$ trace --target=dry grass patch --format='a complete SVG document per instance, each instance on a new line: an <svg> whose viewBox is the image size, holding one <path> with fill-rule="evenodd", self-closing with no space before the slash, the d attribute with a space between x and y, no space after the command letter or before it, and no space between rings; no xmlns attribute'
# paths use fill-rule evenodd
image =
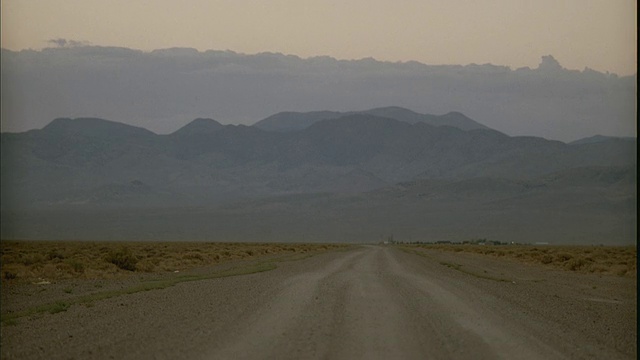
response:
<svg viewBox="0 0 640 360"><path fill-rule="evenodd" d="M337 244L284 244L250 243L135 242L43 241L2 241L0 247L2 283L15 283L34 282L76 278L87 279L104 279L122 277L133 272L170 272L192 268L214 265L233 260L248 259L271 255L306 254L345 247Z"/></svg>
<svg viewBox="0 0 640 360"><path fill-rule="evenodd" d="M585 273L595 273L612 274L620 276L636 277L637 261L637 248L629 246L625 247L603 246L552 246L508 245L494 246L490 245L452 244L424 244L422 245L409 245L413 247L445 251L474 253L491 256L509 258L528 263L542 264L560 269Z"/></svg>
<svg viewBox="0 0 640 360"><path fill-rule="evenodd" d="M65 301L58 301L46 303L15 312L11 311L3 312L0 318L0 322L6 325L16 325L16 319L48 312L48 313L53 314L66 311L74 304L82 304L88 307L93 306L94 302L107 299L114 297L148 291L163 289L185 282L196 281L218 278L232 276L243 275L272 270L277 267L274 263L268 262L261 262L235 267L225 270L199 275L182 275L156 280L144 281L135 285L114 290L101 291L74 297Z"/></svg>

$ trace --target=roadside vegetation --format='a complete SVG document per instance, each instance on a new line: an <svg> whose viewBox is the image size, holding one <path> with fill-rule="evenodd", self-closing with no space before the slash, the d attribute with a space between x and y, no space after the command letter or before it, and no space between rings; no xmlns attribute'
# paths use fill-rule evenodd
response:
<svg viewBox="0 0 640 360"><path fill-rule="evenodd" d="M121 287L115 290L109 290L88 292L66 299L66 301L55 301L43 302L39 305L28 307L19 311L3 311L0 317L0 323L7 325L16 325L19 318L46 313L54 314L66 311L74 304L81 304L87 307L92 307L96 301L103 300L119 296L134 294L139 292L164 289L184 282L197 281L232 276L251 274L275 269L277 267L274 263L268 262L263 263L245 264L225 270L212 272L198 275L183 275L157 280L149 280L138 282L137 284Z"/></svg>
<svg viewBox="0 0 640 360"><path fill-rule="evenodd" d="M73 241L2 241L0 247L2 284L50 281L64 279L107 279L124 277L132 273L155 273L180 271L192 268L211 266L234 260L250 259L267 256L279 255L308 254L315 252L345 247L345 245L329 244L214 243L198 242L105 242Z"/></svg>
<svg viewBox="0 0 640 360"><path fill-rule="evenodd" d="M603 246L555 246L547 245L541 246L535 245L487 245L465 244L420 244L418 245L401 245L415 249L424 249L440 251L459 252L478 254L516 260L528 263L547 265L554 268L585 273L611 274L620 276L637 277L637 248L630 246L625 247Z"/></svg>

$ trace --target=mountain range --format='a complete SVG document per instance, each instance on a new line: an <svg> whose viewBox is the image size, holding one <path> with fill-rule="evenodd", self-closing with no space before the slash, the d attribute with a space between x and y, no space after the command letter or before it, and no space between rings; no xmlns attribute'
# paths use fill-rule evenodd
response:
<svg viewBox="0 0 640 360"><path fill-rule="evenodd" d="M501 241L626 244L635 242L636 138L599 137L568 143L536 137L511 137L453 111L441 116L417 113L397 106L347 112L278 113L251 125L223 125L212 119L197 118L171 134L159 135L142 128L97 118L57 118L40 130L1 134L2 158L2 237L11 238L162 239L168 240L197 239L248 241L369 241L393 234L398 240L465 240L474 236L491 237Z"/></svg>
<svg viewBox="0 0 640 360"><path fill-rule="evenodd" d="M399 107L384 107L363 111L342 112L324 111L308 112L304 113L298 112L282 112L259 121L253 125L263 130L284 132L301 130L310 126L316 122L323 120L340 118L350 115L369 115L379 117L389 118L412 124L419 123L423 123L435 126L452 126L463 130L484 129L490 129L458 112L450 112L444 115L439 116L427 114L421 114Z"/></svg>
<svg viewBox="0 0 640 360"><path fill-rule="evenodd" d="M621 76L587 69L577 70L564 68L552 55L542 56L538 68L512 68L493 64L439 65L416 62L388 62L372 59L344 60L323 56L306 58L278 53L245 54L228 51L177 48L148 51L117 47L91 46L66 47L15 51L1 48L0 65L2 75L1 108L1 132L22 132L43 127L56 117L100 117L146 128L158 134L169 134L196 118L211 117L226 124L253 124L267 115L288 111L304 112L306 120L298 119L295 126L313 122L314 117L339 116L352 110L370 109L393 104L422 113L448 114L457 119L463 113L484 125L511 136L536 136L569 142L597 134L619 137L636 135L637 74ZM426 120L419 116L408 114L410 122ZM280 122L288 122L283 119L296 114L279 114ZM391 117L372 109L370 115ZM332 110L308 113L313 110Z"/></svg>

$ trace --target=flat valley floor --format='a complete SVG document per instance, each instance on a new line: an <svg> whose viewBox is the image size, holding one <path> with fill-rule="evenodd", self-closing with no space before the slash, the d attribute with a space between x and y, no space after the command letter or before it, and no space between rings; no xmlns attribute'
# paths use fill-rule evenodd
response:
<svg viewBox="0 0 640 360"><path fill-rule="evenodd" d="M413 359L637 359L637 283L635 278L607 275L581 274L479 255L371 245L353 247L345 251L332 251L293 261L279 261L275 270L243 275L179 283L167 288L113 297L86 305L73 304L66 311L20 318L13 323L2 322L1 353L3 359ZM11 290L3 289L2 307L19 309L29 296L38 298L37 284ZM127 281L112 280L111 288L131 286Z"/></svg>

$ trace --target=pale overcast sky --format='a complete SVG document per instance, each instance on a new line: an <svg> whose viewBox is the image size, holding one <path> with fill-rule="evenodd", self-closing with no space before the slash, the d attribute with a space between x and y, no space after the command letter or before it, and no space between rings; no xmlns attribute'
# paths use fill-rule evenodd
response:
<svg viewBox="0 0 640 360"><path fill-rule="evenodd" d="M637 64L636 48L637 4L634 0L533 0L527 1L505 0L461 1L453 0L277 0L269 1L247 0L154 0L146 1L124 0L2 0L2 47L13 50L36 49L51 46L46 40L60 38L104 46L119 46L145 50L173 47L191 47L201 50L230 50L250 54L262 52L279 52L306 57L327 55L341 59L357 59L367 57L389 61L418 61L428 64L453 64L488 63L510 66L514 69L522 66L537 67L542 55L552 54L565 68L582 70L587 67L603 72L609 71L622 75L636 74Z"/></svg>

